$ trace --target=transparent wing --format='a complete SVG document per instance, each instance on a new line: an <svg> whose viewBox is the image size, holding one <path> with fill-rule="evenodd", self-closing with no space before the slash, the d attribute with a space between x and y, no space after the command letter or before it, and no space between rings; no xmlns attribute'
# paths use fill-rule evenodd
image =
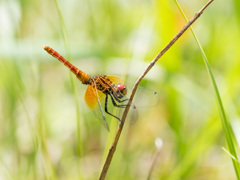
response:
<svg viewBox="0 0 240 180"><path fill-rule="evenodd" d="M159 103L159 97L158 93L152 90L146 88L140 87L138 87L136 94L134 98L131 106L127 117L127 121L132 125L133 124L138 120L139 116L140 113L140 115L142 114L151 108L155 106ZM124 110L125 109L121 109L119 112L119 117L122 117Z"/></svg>
<svg viewBox="0 0 240 180"><path fill-rule="evenodd" d="M121 84L119 83L123 84L125 82L119 78L120 77L109 75L106 76L111 80L113 84Z"/></svg>
<svg viewBox="0 0 240 180"><path fill-rule="evenodd" d="M138 110L136 106L137 105L132 104L128 113L127 118L127 122L131 125L135 123L138 119L140 117L138 117L139 115ZM119 109L119 115L120 119L122 117L125 110L125 108L123 109Z"/></svg>
<svg viewBox="0 0 240 180"><path fill-rule="evenodd" d="M134 103L139 110L139 108L148 109L155 106L159 103L160 99L160 98L157 92L153 90L139 86L136 92L136 94L133 100L133 105Z"/></svg>

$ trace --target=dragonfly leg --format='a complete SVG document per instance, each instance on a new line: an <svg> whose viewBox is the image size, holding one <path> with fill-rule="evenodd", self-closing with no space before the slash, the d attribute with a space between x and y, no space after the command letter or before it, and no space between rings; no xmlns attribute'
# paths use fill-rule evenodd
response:
<svg viewBox="0 0 240 180"><path fill-rule="evenodd" d="M113 96L116 101L120 103L124 102L128 100L130 99L126 99L122 100L118 97L117 97L115 93L111 92L110 91L110 95Z"/></svg>
<svg viewBox="0 0 240 180"><path fill-rule="evenodd" d="M105 103L105 112L115 118L121 122L121 121L118 117L114 115L109 112L108 111L107 105L108 103L108 94L106 94ZM115 101L114 103L116 104Z"/></svg>
<svg viewBox="0 0 240 180"><path fill-rule="evenodd" d="M122 100L119 98L115 96L117 95L114 95L114 93L111 94L117 102L121 103L129 100L130 99L126 99Z"/></svg>
<svg viewBox="0 0 240 180"><path fill-rule="evenodd" d="M115 107L124 108L127 107L127 105L118 105L115 101L114 98L119 102L124 102L120 100L120 101L118 101L120 99L116 98L113 94L109 94L111 98L113 104ZM125 99L128 100L128 99ZM114 98L113 98L114 97Z"/></svg>

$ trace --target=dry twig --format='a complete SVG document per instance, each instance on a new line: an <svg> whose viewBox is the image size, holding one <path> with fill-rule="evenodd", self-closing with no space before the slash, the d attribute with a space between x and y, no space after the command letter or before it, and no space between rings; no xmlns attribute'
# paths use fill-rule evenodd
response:
<svg viewBox="0 0 240 180"><path fill-rule="evenodd" d="M214 0L210 0L201 10L197 12L193 18L183 27L175 37L171 40L149 64L146 69L136 82L131 93L129 100L122 117L122 121L119 126L117 131L112 145L110 149L106 160L99 179L102 180L104 180L106 176L108 170L111 163L112 158L116 149L117 144L124 126L127 115L134 96L139 84L141 81L149 71L160 58L182 35L200 16L203 12Z"/></svg>

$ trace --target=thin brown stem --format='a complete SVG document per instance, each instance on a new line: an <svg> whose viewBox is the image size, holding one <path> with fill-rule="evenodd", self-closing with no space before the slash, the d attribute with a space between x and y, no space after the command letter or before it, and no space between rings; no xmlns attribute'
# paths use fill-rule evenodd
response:
<svg viewBox="0 0 240 180"><path fill-rule="evenodd" d="M160 149L157 149L156 153L154 155L153 161L148 175L147 180L151 180L153 170L155 166L156 165L161 152Z"/></svg>
<svg viewBox="0 0 240 180"><path fill-rule="evenodd" d="M120 136L123 129L128 112L134 96L139 84L141 81L154 65L166 51L170 49L170 48L182 35L200 16L203 12L214 0L210 0L201 10L197 12L193 18L183 27L175 37L171 40L149 64L146 69L138 79L135 84L132 91L126 108L123 114L122 119L117 131L112 145L110 149L103 168L99 179L102 180L104 180L108 171L109 167L111 163L112 158L116 149Z"/></svg>

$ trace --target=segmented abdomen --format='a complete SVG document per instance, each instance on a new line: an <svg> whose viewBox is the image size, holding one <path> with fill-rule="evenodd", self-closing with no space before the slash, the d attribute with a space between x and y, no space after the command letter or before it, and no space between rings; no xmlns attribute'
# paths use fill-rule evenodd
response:
<svg viewBox="0 0 240 180"><path fill-rule="evenodd" d="M60 61L72 71L80 81L82 81L83 84L88 84L89 82L90 77L85 73L73 65L62 56L56 51L50 47L48 46L43 46L44 50L45 50L54 57Z"/></svg>

